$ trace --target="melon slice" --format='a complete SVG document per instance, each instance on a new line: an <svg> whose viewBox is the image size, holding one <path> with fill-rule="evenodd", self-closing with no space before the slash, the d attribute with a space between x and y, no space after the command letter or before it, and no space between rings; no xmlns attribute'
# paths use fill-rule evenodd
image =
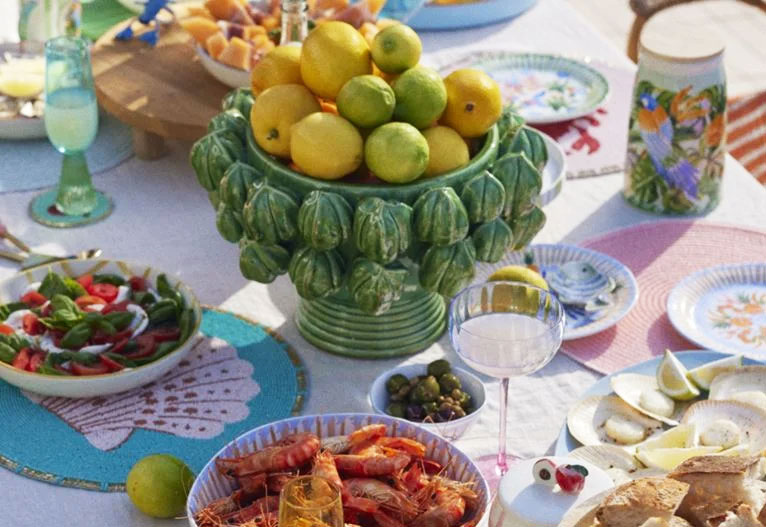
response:
<svg viewBox="0 0 766 527"><path fill-rule="evenodd" d="M187 6L187 12L188 16L195 16L209 19L214 21L215 19L211 13L203 6Z"/></svg>
<svg viewBox="0 0 766 527"><path fill-rule="evenodd" d="M244 31L244 39L249 40L255 42L258 35L262 35L266 38L267 31L263 26L257 25L248 25L250 26L245 26Z"/></svg>
<svg viewBox="0 0 766 527"><path fill-rule="evenodd" d="M251 65L251 57L253 49L251 45L238 37L233 37L228 44L223 50L218 57L218 61L227 65L243 70L248 71Z"/></svg>
<svg viewBox="0 0 766 527"><path fill-rule="evenodd" d="M212 58L217 59L226 47L228 43L225 37L222 32L218 32L207 39L205 45L208 53Z"/></svg>
<svg viewBox="0 0 766 527"><path fill-rule="evenodd" d="M179 23L183 29L190 33L195 40L201 45L205 45L207 39L220 31L220 29L216 23L210 19L198 16L181 19Z"/></svg>
<svg viewBox="0 0 766 527"><path fill-rule="evenodd" d="M218 19L225 20L245 25L255 24L240 1L234 0L207 0L204 5L212 15Z"/></svg>

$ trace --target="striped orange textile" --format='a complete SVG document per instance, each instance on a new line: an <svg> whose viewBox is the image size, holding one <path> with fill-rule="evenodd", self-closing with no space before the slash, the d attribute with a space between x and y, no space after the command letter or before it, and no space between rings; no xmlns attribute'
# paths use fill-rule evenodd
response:
<svg viewBox="0 0 766 527"><path fill-rule="evenodd" d="M739 161L759 182L766 185L766 91L753 96L742 97L728 102L727 145L729 153Z"/></svg>

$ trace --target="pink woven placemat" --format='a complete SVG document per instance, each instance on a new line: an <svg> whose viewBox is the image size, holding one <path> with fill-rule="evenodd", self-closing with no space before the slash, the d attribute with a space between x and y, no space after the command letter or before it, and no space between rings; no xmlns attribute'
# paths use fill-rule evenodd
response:
<svg viewBox="0 0 766 527"><path fill-rule="evenodd" d="M607 254L624 263L636 276L639 286L639 299L632 311L615 326L594 336L566 342L561 350L577 361L601 373L609 374L663 353L665 347L674 350L694 349L698 347L681 336L671 325L666 313L666 301L671 290L681 279L698 270L716 265L766 261L766 231L761 231L703 221L677 220L665 220L640 224L608 233L585 241L581 245Z"/></svg>

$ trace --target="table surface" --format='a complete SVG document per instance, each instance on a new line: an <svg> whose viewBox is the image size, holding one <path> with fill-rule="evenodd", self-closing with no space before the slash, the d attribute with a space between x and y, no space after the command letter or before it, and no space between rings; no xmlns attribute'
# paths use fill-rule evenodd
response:
<svg viewBox="0 0 766 527"><path fill-rule="evenodd" d="M304 414L346 411L370 412L366 389L380 372L402 363L423 363L442 356L458 361L445 338L415 357L372 362L341 358L317 350L301 340L291 316L296 306L296 293L285 276L268 285L247 282L239 273L237 247L222 240L214 228L214 213L188 164L188 143L171 143L171 155L158 161L144 162L135 158L96 178L96 185L113 197L117 208L107 221L81 229L55 231L35 224L27 217L27 206L34 193L0 194L0 215L11 231L41 251L68 253L88 247L103 247L106 256L149 262L193 284L200 299L247 315L274 328L296 347L309 369L310 391ZM422 34L425 52L488 47L562 53L582 57L588 56L632 69L632 64L563 0L541 0L532 10L508 23L468 31ZM107 494L50 486L0 469L0 524L18 527L107 525L111 527L184 525L182 520L152 520L135 511L125 494ZM545 369L530 377L511 380L508 445L510 452L529 457L550 451L571 403L597 379L598 375L560 354ZM590 179L567 181L561 195L545 209L549 221L535 241L575 243L597 234L640 222L660 219L627 206L621 195L622 173ZM733 159L727 156L722 203L706 219L748 226L766 225L766 191ZM477 424L456 444L474 456L494 453L498 427L497 409L498 383L486 377L489 405ZM15 268L0 263L0 279L13 275ZM0 441L36 439L18 438L5 431ZM23 177L23 174L4 174L0 163L0 178ZM350 371L354 382L337 382ZM627 105L631 94L615 93L613 97L623 97ZM49 442L55 449L55 438L37 438Z"/></svg>

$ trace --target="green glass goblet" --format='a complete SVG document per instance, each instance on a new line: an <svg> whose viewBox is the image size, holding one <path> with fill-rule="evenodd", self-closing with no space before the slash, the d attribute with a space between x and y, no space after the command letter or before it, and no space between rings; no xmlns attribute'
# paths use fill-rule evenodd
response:
<svg viewBox="0 0 766 527"><path fill-rule="evenodd" d="M88 41L79 37L64 36L51 39L45 43L46 66L45 81L45 96L46 102L44 119L48 138L55 148L63 154L62 168L58 186L36 197L30 205L31 216L37 221L50 226L67 227L91 223L108 215L112 209L111 200L94 188L84 153L95 138L98 128L98 105L95 96Z"/></svg>

